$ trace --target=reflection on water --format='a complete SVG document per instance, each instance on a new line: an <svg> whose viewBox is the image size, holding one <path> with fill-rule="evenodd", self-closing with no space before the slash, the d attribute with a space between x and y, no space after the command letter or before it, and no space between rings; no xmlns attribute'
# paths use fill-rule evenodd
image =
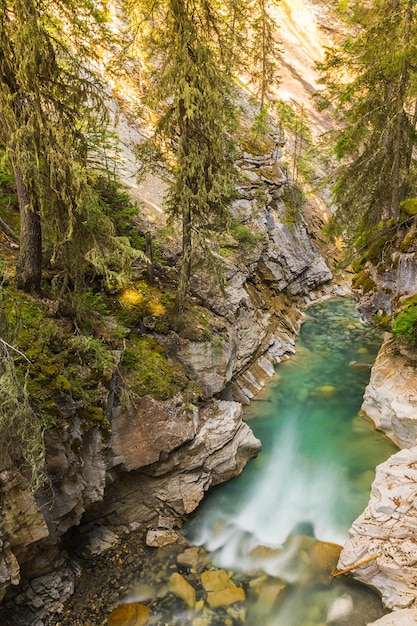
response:
<svg viewBox="0 0 417 626"><path fill-rule="evenodd" d="M286 582L305 581L309 550L316 539L327 542L343 543L352 522L366 506L375 466L393 453L395 449L382 435L376 434L369 423L358 415L371 364L381 343L380 334L361 324L352 301L347 299L337 299L310 308L299 339L296 358L279 365L276 381L261 399L252 403L247 415L256 436L262 441L263 449L258 458L247 466L240 477L211 491L189 526L190 542L204 546L212 553L217 566L246 571L261 570ZM326 610L317 610L317 621L309 617L308 624L335 623L326 615L329 606L337 597L341 607L344 591L343 582L325 592L320 589L292 586L285 593L276 617L270 614L267 624L285 626L303 626L307 623L303 611L310 605L310 616L318 606L327 606ZM274 548L266 557L259 546ZM352 597L349 593L345 599L345 609ZM364 616L354 626L367 623Z"/></svg>

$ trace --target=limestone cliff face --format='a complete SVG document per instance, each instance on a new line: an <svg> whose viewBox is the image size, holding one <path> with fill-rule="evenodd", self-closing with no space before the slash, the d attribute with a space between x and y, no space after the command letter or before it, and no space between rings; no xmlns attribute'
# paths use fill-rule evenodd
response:
<svg viewBox="0 0 417 626"><path fill-rule="evenodd" d="M417 391L416 387L417 359L415 352L394 341L388 333L372 370L370 382L366 390L362 407L365 414L374 422L376 427L383 432L402 449L377 468L368 506L364 512L353 524L341 555L339 568L345 568L374 556L373 560L353 570L353 577L374 587L379 591L386 606L400 613L397 622L394 614L391 622L387 616L380 624L397 624L415 623L416 611L403 612L402 608L417 607L416 565L417 561L417 470ZM405 276L399 279L399 284L410 296L415 292L416 284L409 283L410 263L406 262L392 270L397 274L401 267L406 268ZM376 293L373 300L379 301ZM365 303L369 307L370 297Z"/></svg>
<svg viewBox="0 0 417 626"><path fill-rule="evenodd" d="M175 333L154 337L164 345L172 357L182 362L203 391L206 402L202 408L185 403L181 396L160 403L146 396L123 410L108 396L107 407L112 429L111 439L105 441L96 427L85 431L74 413L65 424L46 433L48 486L34 497L20 488L19 478L2 473L2 528L0 560L0 587L8 622L15 626L37 624L40 616L54 613L73 590L78 566L71 554L71 535L76 527L79 539L88 554L115 542L121 534L145 525L149 528L149 543L157 546L176 539L175 529L181 519L196 508L209 487L237 475L249 459L258 453L260 445L242 419L242 404L248 403L274 372L274 365L294 352L295 339L300 327L305 302L331 293L331 272L315 246L311 229L301 214L295 223L289 223L281 193L284 176L276 165L276 152L262 157L262 162L247 156L241 164L246 180L241 189L242 200L235 202L234 213L257 235L251 247L226 259L226 287L223 295L210 294L204 271L195 277L192 286L193 296L205 305L213 333L209 341L193 341ZM275 179L266 178L261 169L273 164L277 170Z"/></svg>

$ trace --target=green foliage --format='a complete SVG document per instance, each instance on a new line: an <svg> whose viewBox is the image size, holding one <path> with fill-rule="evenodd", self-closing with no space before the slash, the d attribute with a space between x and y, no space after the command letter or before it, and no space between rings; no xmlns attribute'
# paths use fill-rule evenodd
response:
<svg viewBox="0 0 417 626"><path fill-rule="evenodd" d="M416 163L414 151L416 117L415 98L417 83L417 68L411 61L416 55L417 32L413 0L400 0L394 4L388 0L377 0L371 4L356 3L351 17L360 23L353 36L346 37L340 46L327 51L326 62L320 66L326 86L324 94L327 106L335 106L341 121L340 128L328 137L335 147L334 152L338 161L331 177L338 218L349 236L355 238L362 228L371 229L382 219L389 217L399 220L399 205L402 198L415 193Z"/></svg>
<svg viewBox="0 0 417 626"><path fill-rule="evenodd" d="M113 223L91 182L88 170L88 152L92 136L96 147L106 130L107 118L101 83L90 69L92 60L97 59L108 45L111 35L105 24L105 15L88 0L76 0L70 3L59 0L5 0L0 7L0 53L3 60L0 66L0 134L6 145L18 184L19 202L22 219L19 261L17 267L18 284L29 290L40 290L41 236L45 257L55 272L55 283L63 292L69 287L81 289L87 274L101 277L106 285L121 285L132 260L138 256L132 249L127 238L117 236ZM28 219L32 223L30 228L23 227Z"/></svg>
<svg viewBox="0 0 417 626"><path fill-rule="evenodd" d="M177 295L177 312L182 311L192 269L194 243L203 242L209 233L223 227L228 220L229 206L235 194L236 169L234 165L234 144L232 137L236 114L232 99L232 84L229 77L221 69L216 41L219 35L216 28L218 19L212 2L197 3L198 9L183 0L156 1L153 13L146 2L127 3L132 17L135 21L140 39L139 45L148 50L152 77L143 101L159 113L154 135L140 153L148 163L158 158L157 166L162 160L170 172L167 207L171 218L181 220L183 237L182 246L183 251Z"/></svg>
<svg viewBox="0 0 417 626"><path fill-rule="evenodd" d="M282 198L285 204L286 211L285 222L290 227L299 222L302 218L302 212L301 212L303 205L306 201L305 194L301 186L297 183L292 183L285 186L283 191Z"/></svg>
<svg viewBox="0 0 417 626"><path fill-rule="evenodd" d="M232 236L236 239L239 244L239 247L245 251L250 251L262 240L263 236L261 233L255 232L248 226L243 224L237 219L232 219L230 227L230 232Z"/></svg>
<svg viewBox="0 0 417 626"><path fill-rule="evenodd" d="M116 179L107 175L99 174L92 177L92 182L96 191L99 195L100 204L104 212L114 223L117 234L125 236L129 238L132 247L144 252L145 250L145 238L139 234L133 225L134 218L138 216L140 210L137 204L130 195L126 186Z"/></svg>
<svg viewBox="0 0 417 626"><path fill-rule="evenodd" d="M254 122L251 128L251 133L256 137L261 136L271 131L271 127L269 121L269 115L267 107L263 106L259 112L255 116Z"/></svg>
<svg viewBox="0 0 417 626"><path fill-rule="evenodd" d="M274 94L274 90L280 82L278 71L278 61L280 49L277 39L278 25L271 11L271 7L274 3L267 0L258 0L249 4L250 16L248 22L250 33L248 51L248 66L250 69L250 80L255 89L255 94L259 101L261 114L265 107L267 100L272 98Z"/></svg>
<svg viewBox="0 0 417 626"><path fill-rule="evenodd" d="M321 230L323 234L327 239L331 241L343 234L339 223L335 220L333 215L331 215L327 222L323 224ZM356 270L354 267L355 272L359 271L359 266Z"/></svg>
<svg viewBox="0 0 417 626"><path fill-rule="evenodd" d="M2 470L13 467L20 472L27 487L35 491L41 486L45 479L44 469L45 453L43 434L43 424L31 406L27 386L27 378L21 377L14 360L24 358L16 346L17 334L21 328L20 317L16 301L8 295L4 288L0 286L0 466Z"/></svg>
<svg viewBox="0 0 417 626"><path fill-rule="evenodd" d="M149 395L159 400L166 400L186 388L188 382L183 367L166 356L164 348L153 338L146 336L141 337L133 336L129 341L122 362L122 372L126 379L130 393L139 397Z"/></svg>
<svg viewBox="0 0 417 626"><path fill-rule="evenodd" d="M401 216L403 220L404 219L408 216L413 216L417 215L417 198L408 198L400 203Z"/></svg>
<svg viewBox="0 0 417 626"><path fill-rule="evenodd" d="M392 328L393 335L398 339L406 339L412 347L416 347L417 337L417 304L411 304L405 308L405 310L399 313L396 317L393 323Z"/></svg>
<svg viewBox="0 0 417 626"><path fill-rule="evenodd" d="M298 108L281 100L276 103L276 110L277 116L281 129L287 129L293 137L293 152L291 162L288 167L293 182L296 183L300 175L305 182L311 182L314 175L314 167L311 156L313 149L313 144L307 115L303 106ZM313 151L317 152L316 146Z"/></svg>

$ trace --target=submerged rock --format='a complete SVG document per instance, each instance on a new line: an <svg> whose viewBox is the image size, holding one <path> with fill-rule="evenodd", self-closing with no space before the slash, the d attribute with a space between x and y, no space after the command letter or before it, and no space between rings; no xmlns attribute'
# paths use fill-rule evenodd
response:
<svg viewBox="0 0 417 626"><path fill-rule="evenodd" d="M112 611L108 618L107 623L108 626L143 626L148 622L150 613L149 608L144 605L137 603L129 603L121 605Z"/></svg>
<svg viewBox="0 0 417 626"><path fill-rule="evenodd" d="M194 608L196 603L196 596L194 588L191 585L182 575L175 571L170 577L168 583L168 590L179 598L190 608Z"/></svg>

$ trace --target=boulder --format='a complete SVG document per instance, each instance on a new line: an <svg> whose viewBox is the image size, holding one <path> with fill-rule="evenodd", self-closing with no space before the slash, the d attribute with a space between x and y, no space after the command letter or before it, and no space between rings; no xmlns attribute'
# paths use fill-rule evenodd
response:
<svg viewBox="0 0 417 626"><path fill-rule="evenodd" d="M126 603L115 608L108 617L107 624L109 626L143 626L148 622L150 613L149 608L144 605L137 603Z"/></svg>
<svg viewBox="0 0 417 626"><path fill-rule="evenodd" d="M196 603L196 596L194 588L191 585L182 575L175 571L170 577L168 583L168 587L169 591L178 597L190 608L194 608Z"/></svg>
<svg viewBox="0 0 417 626"><path fill-rule="evenodd" d="M384 604L391 609L403 609L411 606L417 602L416 573L417 555L417 447L401 450L377 468L375 481L372 486L369 504L363 513L353 524L349 534L349 538L342 551L338 566L340 570L359 564L351 573L355 578L375 588L381 593Z"/></svg>
<svg viewBox="0 0 417 626"><path fill-rule="evenodd" d="M180 399L176 398L161 403L148 396L141 398L125 412L115 411L112 422L112 435L110 443L113 454L112 466L122 465L123 469L130 471L149 465L167 457L174 449L187 442L192 440L196 432L198 421L198 415L195 408L192 413L185 409Z"/></svg>
<svg viewBox="0 0 417 626"><path fill-rule="evenodd" d="M384 616L376 621L366 626L417 626L417 609L403 609Z"/></svg>
<svg viewBox="0 0 417 626"><path fill-rule="evenodd" d="M362 409L367 416L373 421L377 429L382 431L397 445L401 448L408 448L416 445L417 427L417 388L415 380L415 368L410 363L409 359L400 353L391 336L387 332L384 343L379 352L371 373L370 381L365 391Z"/></svg>

